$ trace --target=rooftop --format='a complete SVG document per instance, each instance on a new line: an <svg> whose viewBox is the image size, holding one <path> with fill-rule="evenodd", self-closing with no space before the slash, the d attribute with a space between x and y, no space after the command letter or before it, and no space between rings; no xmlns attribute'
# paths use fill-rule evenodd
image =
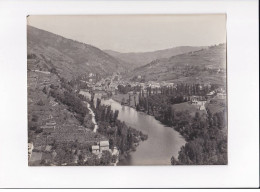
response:
<svg viewBox="0 0 260 192"><path fill-rule="evenodd" d="M99 150L99 146L97 145L93 145L92 148L92 150Z"/></svg>
<svg viewBox="0 0 260 192"><path fill-rule="evenodd" d="M109 142L107 141L100 141L100 146L109 146Z"/></svg>
<svg viewBox="0 0 260 192"><path fill-rule="evenodd" d="M55 126L51 125L45 125L40 127L43 129L55 129Z"/></svg>

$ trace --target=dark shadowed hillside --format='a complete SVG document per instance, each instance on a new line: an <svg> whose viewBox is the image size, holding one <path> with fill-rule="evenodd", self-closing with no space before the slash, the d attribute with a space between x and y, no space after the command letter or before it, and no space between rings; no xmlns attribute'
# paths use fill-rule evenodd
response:
<svg viewBox="0 0 260 192"><path fill-rule="evenodd" d="M127 79L132 79L139 75L145 77L145 80L164 81L178 82L187 83L196 83L194 82L203 83L211 83L222 84L226 82L225 78L226 76L226 44L221 44L216 46L211 46L198 51L194 51L187 53L171 57L167 59L158 59L151 62L150 63L135 69L132 73L128 73L126 76Z"/></svg>
<svg viewBox="0 0 260 192"><path fill-rule="evenodd" d="M38 64L38 68L44 70L49 70L55 68L61 76L69 79L88 72L97 73L104 75L118 71L124 71L124 63L119 61L106 53L95 47L90 45L71 40L52 33L29 26L27 26L27 50L28 54L34 54L37 56Z"/></svg>
<svg viewBox="0 0 260 192"><path fill-rule="evenodd" d="M122 53L110 50L105 50L105 52L116 58L128 63L131 63L132 69L144 65L153 61L154 60L164 58L168 58L177 55L190 52L192 51L196 51L204 48L206 47L201 47L183 46L179 46L181 47L176 47L168 49L161 50L150 52L130 53Z"/></svg>

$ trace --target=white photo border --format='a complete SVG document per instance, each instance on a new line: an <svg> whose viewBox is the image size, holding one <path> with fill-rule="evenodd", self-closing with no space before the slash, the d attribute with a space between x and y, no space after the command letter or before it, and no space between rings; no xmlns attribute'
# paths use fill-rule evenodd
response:
<svg viewBox="0 0 260 192"><path fill-rule="evenodd" d="M1 93L0 100L2 104L0 114L0 188L211 188L242 187L259 187L259 76L258 1L254 0L224 1L180 1L68 1L46 1L42 0L30 1L18 0L14 1L0 0L0 57L1 73L0 77ZM27 47L26 36L26 15L77 15L100 14L210 14L212 13L227 13L227 49L228 93L228 165L224 166L141 166L105 167L28 167L27 158L27 76L26 51Z"/></svg>

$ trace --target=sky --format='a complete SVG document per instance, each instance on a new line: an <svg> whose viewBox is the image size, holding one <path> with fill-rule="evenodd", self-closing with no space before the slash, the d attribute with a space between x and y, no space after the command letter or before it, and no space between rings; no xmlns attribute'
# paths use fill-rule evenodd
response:
<svg viewBox="0 0 260 192"><path fill-rule="evenodd" d="M73 15L68 16L40 15L30 15L27 19L27 24L62 36L71 39L95 46L103 50L111 50L121 52L143 52L159 50L181 46L208 46L226 42L226 15L222 14L212 14L208 15L83 15L79 16Z"/></svg>

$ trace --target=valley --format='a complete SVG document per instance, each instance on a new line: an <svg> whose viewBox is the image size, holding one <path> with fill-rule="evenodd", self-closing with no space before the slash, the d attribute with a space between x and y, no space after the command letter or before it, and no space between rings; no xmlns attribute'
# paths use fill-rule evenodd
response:
<svg viewBox="0 0 260 192"><path fill-rule="evenodd" d="M226 44L222 44L205 47L180 47L152 52L136 53L121 53L113 51L104 51L91 45L71 40L49 32L28 26L27 33L28 38L27 57L28 105L28 152L29 166L53 166L60 165L64 166L93 165L158 165L165 164L169 165L190 164L227 164L226 152L227 148L226 96ZM162 142L164 135L169 135L166 140ZM209 153L209 147L215 149ZM160 142L160 147L155 145Z"/></svg>

